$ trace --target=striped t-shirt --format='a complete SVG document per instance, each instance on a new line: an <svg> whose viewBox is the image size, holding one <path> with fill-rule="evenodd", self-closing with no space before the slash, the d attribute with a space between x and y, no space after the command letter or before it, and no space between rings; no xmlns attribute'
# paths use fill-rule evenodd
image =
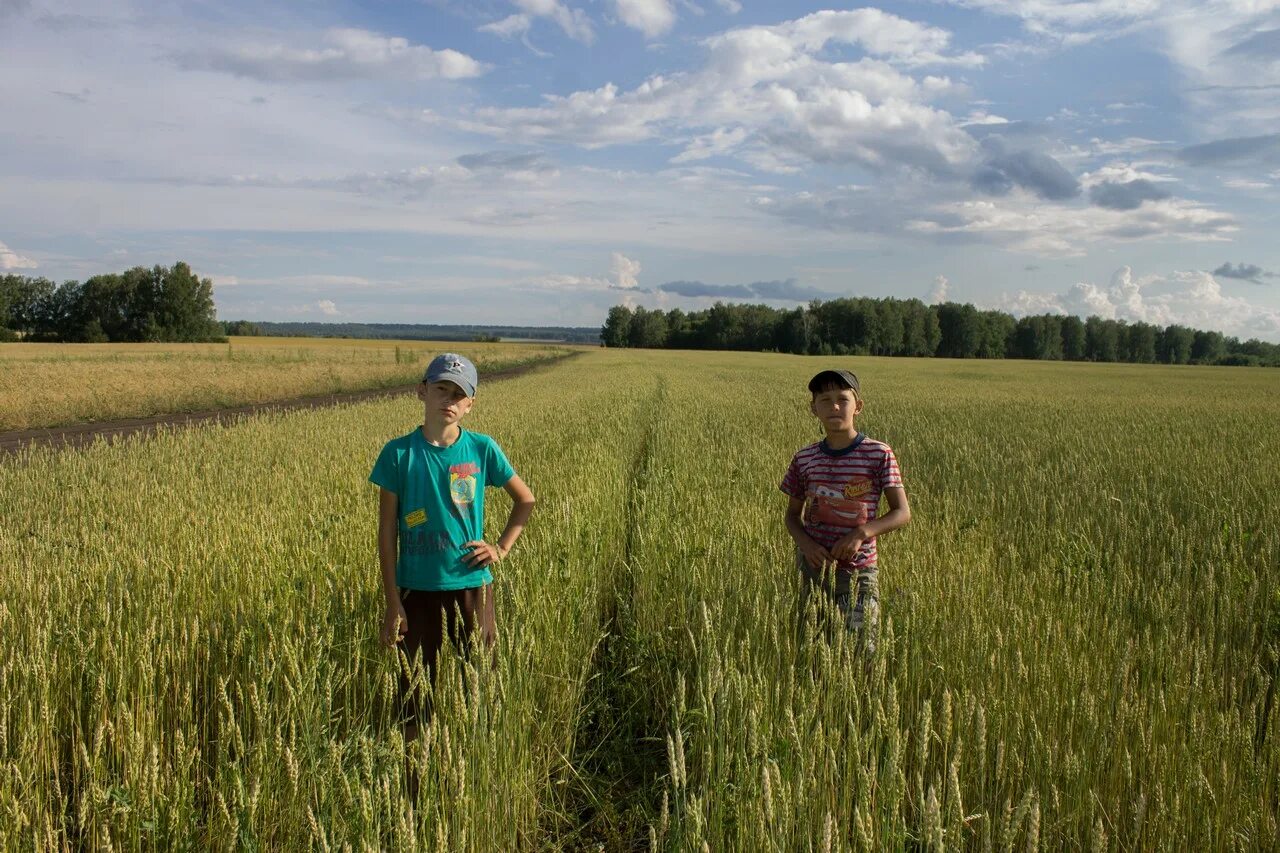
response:
<svg viewBox="0 0 1280 853"><path fill-rule="evenodd" d="M888 444L864 437L860 432L849 447L839 450L828 450L825 440L804 448L796 453L780 485L781 492L805 501L803 519L805 531L819 544L829 549L853 528L877 517L881 494L884 489L903 486L897 460ZM877 560L876 541L874 537L865 541L853 560L839 560L838 569L850 571L875 565Z"/></svg>

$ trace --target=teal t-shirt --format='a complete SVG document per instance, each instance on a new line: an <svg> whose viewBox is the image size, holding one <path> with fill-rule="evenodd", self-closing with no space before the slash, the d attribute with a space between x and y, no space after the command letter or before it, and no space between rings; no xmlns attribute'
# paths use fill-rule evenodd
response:
<svg viewBox="0 0 1280 853"><path fill-rule="evenodd" d="M492 582L492 575L487 567L475 569L463 562L465 542L483 539L484 487L503 487L515 473L499 446L491 437L463 429L451 447L438 447L427 442L419 429L388 442L381 451L368 480L398 496L398 553L396 581L401 588L434 591L474 588Z"/></svg>

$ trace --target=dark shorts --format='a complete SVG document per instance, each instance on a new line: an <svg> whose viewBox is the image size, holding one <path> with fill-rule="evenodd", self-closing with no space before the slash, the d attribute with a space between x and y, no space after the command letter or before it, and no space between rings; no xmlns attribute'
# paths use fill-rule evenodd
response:
<svg viewBox="0 0 1280 853"><path fill-rule="evenodd" d="M801 589L798 605L801 621L814 595L821 595L839 614L839 622L846 631L857 634L859 641L868 653L875 651L879 624L879 606L878 573L875 565L860 568L856 572L836 571L825 576L809 566L803 555L797 552L796 564L801 576Z"/></svg>
<svg viewBox="0 0 1280 853"><path fill-rule="evenodd" d="M403 721L414 722L419 720L424 702L420 690L414 689L425 666L426 686L434 685L439 654L447 641L464 656L469 655L476 640L482 643L485 649L492 649L496 640L496 628L492 585L449 591L399 590L407 621L406 632L399 645L406 658L400 665L399 688Z"/></svg>

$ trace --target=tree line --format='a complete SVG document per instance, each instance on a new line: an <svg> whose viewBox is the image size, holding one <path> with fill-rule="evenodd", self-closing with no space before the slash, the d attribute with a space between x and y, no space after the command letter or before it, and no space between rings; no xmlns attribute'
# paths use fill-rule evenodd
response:
<svg viewBox="0 0 1280 853"><path fill-rule="evenodd" d="M225 340L223 326L217 321L211 280L194 275L187 263L179 262L170 267L136 267L125 272L93 276L82 283L70 280L58 285L46 278L11 275L0 276L0 340L18 340L62 342L192 342Z"/></svg>
<svg viewBox="0 0 1280 853"><path fill-rule="evenodd" d="M1162 327L1143 322L1046 314L1016 318L1002 311L979 309L970 304L948 303L927 305L919 299L863 298L818 301L793 309L777 309L765 305L717 303L706 310L689 312L613 306L600 334L605 347L624 347L771 351L817 355L862 355L971 358L1012 358L1108 362L1255 365L1280 366L1280 346L1255 339L1246 340L1175 324Z"/></svg>

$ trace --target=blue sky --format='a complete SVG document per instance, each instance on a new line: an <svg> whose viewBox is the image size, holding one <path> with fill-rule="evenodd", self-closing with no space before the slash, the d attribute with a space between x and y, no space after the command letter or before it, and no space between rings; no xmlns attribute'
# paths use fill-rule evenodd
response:
<svg viewBox="0 0 1280 853"><path fill-rule="evenodd" d="M856 6L723 0L506 0L306 3L0 0L0 270L64 279L182 259L214 280L220 317L249 319L597 325L613 303L696 310L721 299L785 305L846 294L951 299L1020 313L1052 311L1191 325L1280 342L1280 0L972 0Z"/></svg>

